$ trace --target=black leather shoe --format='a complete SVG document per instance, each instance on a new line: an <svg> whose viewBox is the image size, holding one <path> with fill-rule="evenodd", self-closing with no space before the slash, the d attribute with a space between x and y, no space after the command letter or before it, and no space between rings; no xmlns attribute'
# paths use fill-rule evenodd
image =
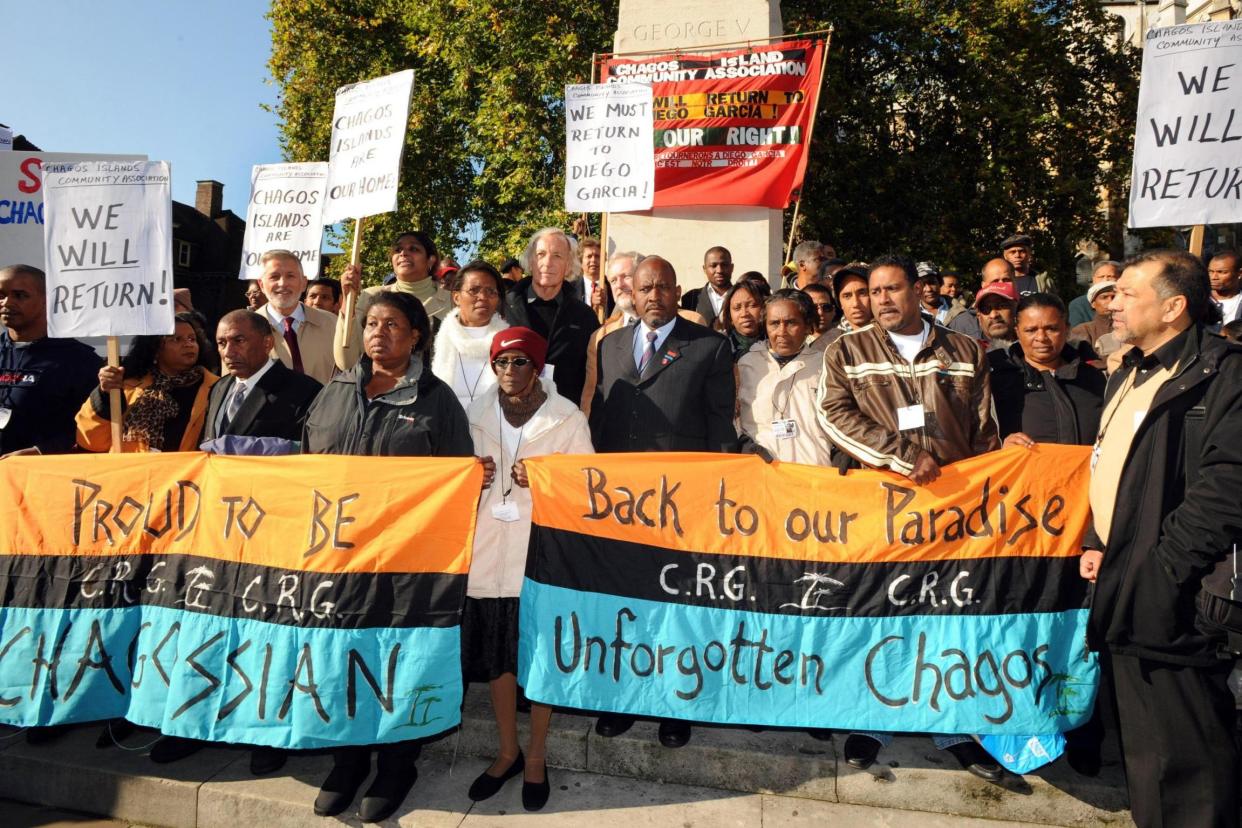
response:
<svg viewBox="0 0 1242 828"><path fill-rule="evenodd" d="M661 745L667 748L681 748L689 742L691 734L691 726L686 722L671 720L667 720L660 723L658 733L658 739Z"/></svg>
<svg viewBox="0 0 1242 828"><path fill-rule="evenodd" d="M523 782L522 793L522 801L524 809L529 812L540 811L546 804L550 795L550 776L545 762L544 774L545 778L542 783Z"/></svg>
<svg viewBox="0 0 1242 828"><path fill-rule="evenodd" d="M1071 745L1067 748L1066 755L1068 763L1078 774L1088 777L1097 777L1101 771L1102 760L1099 746L1079 747Z"/></svg>
<svg viewBox="0 0 1242 828"><path fill-rule="evenodd" d="M163 764L175 762L194 754L205 747L206 743L201 741L173 736L163 736L152 748L150 754L151 761L158 764Z"/></svg>
<svg viewBox="0 0 1242 828"><path fill-rule="evenodd" d="M402 804L417 780L418 774L417 768L412 762L401 767L391 768L380 767L373 782L364 795L359 808L358 817L362 822L378 823L393 815Z"/></svg>
<svg viewBox="0 0 1242 828"><path fill-rule="evenodd" d="M331 771L323 783L314 803L314 813L318 816L327 817L336 816L344 812L353 801L360 786L370 772L370 753L368 749L362 756L352 757L346 761L338 758Z"/></svg>
<svg viewBox="0 0 1242 828"><path fill-rule="evenodd" d="M974 740L950 746L946 749L954 755L963 769L980 778L990 782L998 782L1003 778L1004 772L1000 764L981 746Z"/></svg>
<svg viewBox="0 0 1242 828"><path fill-rule="evenodd" d="M490 798L500 791L506 782L524 771L525 764L523 755L520 751L519 754L502 775L498 777L490 775L485 771L478 776L471 785L468 792L468 797L474 802L483 801Z"/></svg>
<svg viewBox="0 0 1242 828"><path fill-rule="evenodd" d="M136 726L127 720L122 718L109 720L104 726L96 740L95 747L99 749L111 748L127 738L136 730Z"/></svg>
<svg viewBox="0 0 1242 828"><path fill-rule="evenodd" d="M872 737L855 733L849 735L844 743L843 752L847 764L859 770L865 770L874 764L882 747L881 743Z"/></svg>
<svg viewBox="0 0 1242 828"><path fill-rule="evenodd" d="M618 736L628 731L634 723L635 717L626 715L609 713L600 715L597 719L595 730L598 735L607 738Z"/></svg>
<svg viewBox="0 0 1242 828"><path fill-rule="evenodd" d="M53 725L51 726L31 727L26 730L25 737L27 744L32 745L40 745L47 744L62 737L72 729L73 725Z"/></svg>
<svg viewBox="0 0 1242 828"><path fill-rule="evenodd" d="M252 748L250 756L250 773L255 776L261 776L273 773L279 770L285 765L288 754L284 749L262 746Z"/></svg>

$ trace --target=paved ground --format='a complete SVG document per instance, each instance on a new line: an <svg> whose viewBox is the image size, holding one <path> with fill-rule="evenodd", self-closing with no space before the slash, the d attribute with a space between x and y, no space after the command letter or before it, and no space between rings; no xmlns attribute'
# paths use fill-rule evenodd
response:
<svg viewBox="0 0 1242 828"><path fill-rule="evenodd" d="M720 790L643 782L585 773L553 773L557 789L547 811L532 815L521 810L519 785L512 784L492 801L476 804L463 814L436 813L416 810L401 815L394 824L407 826L431 824L467 828L490 826L591 826L595 828L654 826L733 828L811 827L872 828L1014 828L1028 823L1003 822L852 805L836 804L770 795L731 795ZM0 824L7 828L139 828L131 823L0 799ZM585 796L593 804L590 810L556 810L556 793L563 793L580 803ZM307 818L305 823L341 824L338 820ZM418 787L410 800L417 800ZM358 824L352 819L345 824Z"/></svg>

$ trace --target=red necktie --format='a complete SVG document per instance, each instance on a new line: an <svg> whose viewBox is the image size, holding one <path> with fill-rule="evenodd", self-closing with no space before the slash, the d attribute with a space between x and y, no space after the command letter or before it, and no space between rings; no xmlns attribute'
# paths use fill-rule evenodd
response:
<svg viewBox="0 0 1242 828"><path fill-rule="evenodd" d="M289 348L293 365L292 366L297 373L304 373L303 363L297 338L293 328L294 321L292 317L283 317L283 323L284 331L283 335L286 343Z"/></svg>

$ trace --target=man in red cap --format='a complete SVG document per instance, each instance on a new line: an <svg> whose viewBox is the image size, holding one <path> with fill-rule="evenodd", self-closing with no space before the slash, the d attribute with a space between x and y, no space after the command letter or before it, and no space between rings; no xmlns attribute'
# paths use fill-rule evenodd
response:
<svg viewBox="0 0 1242 828"><path fill-rule="evenodd" d="M983 338L989 351L1008 348L1015 340L1015 310L1019 299L1014 283L999 281L986 285L976 293L975 307Z"/></svg>

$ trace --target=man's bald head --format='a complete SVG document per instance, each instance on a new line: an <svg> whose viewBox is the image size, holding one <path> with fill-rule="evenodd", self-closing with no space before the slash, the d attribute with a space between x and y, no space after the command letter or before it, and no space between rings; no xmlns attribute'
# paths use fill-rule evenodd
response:
<svg viewBox="0 0 1242 828"><path fill-rule="evenodd" d="M677 284L675 271L671 263L659 256L648 256L638 265L633 278L633 289L635 312L649 327L658 328L675 319L680 295L680 290Z"/></svg>
<svg viewBox="0 0 1242 828"><path fill-rule="evenodd" d="M1015 271L1013 265L1004 258L993 258L984 265L981 272L983 286L997 282L1015 282Z"/></svg>

